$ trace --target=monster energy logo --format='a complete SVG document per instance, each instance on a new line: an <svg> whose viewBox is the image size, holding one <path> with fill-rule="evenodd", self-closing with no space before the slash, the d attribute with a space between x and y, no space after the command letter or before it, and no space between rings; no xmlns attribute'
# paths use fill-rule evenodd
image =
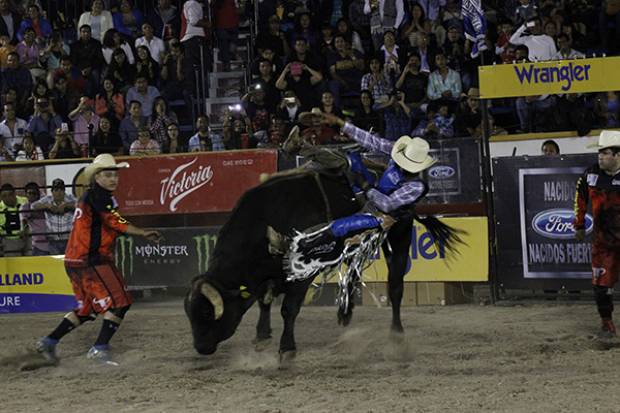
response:
<svg viewBox="0 0 620 413"><path fill-rule="evenodd" d="M203 234L205 235L194 236L193 238L196 243L196 249L198 257L198 269L199 273L203 273L207 271L209 263L209 259L214 248L217 240L217 234Z"/></svg>
<svg viewBox="0 0 620 413"><path fill-rule="evenodd" d="M127 236L121 236L117 238L115 249L115 262L117 267L120 268L125 278L133 276L133 250L134 242L133 237Z"/></svg>

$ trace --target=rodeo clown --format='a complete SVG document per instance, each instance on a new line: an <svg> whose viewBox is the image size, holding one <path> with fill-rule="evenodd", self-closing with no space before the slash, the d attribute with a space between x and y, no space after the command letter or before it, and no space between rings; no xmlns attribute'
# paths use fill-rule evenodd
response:
<svg viewBox="0 0 620 413"><path fill-rule="evenodd" d="M601 319L601 336L610 338L616 335L616 329L612 320L613 304L613 288L618 280L620 269L620 131L602 131L597 144L588 145L598 149L598 164L587 169L577 182L575 202L575 238L581 242L585 237L585 216L589 202L591 202L594 225L592 245L592 281L597 308Z"/></svg>
<svg viewBox="0 0 620 413"><path fill-rule="evenodd" d="M162 239L159 232L152 230L143 230L131 224L117 212L117 203L112 194L118 187L118 169L130 167L126 162L116 163L113 156L109 154L100 154L84 169L84 175L90 186L81 198L75 211L73 226L64 257L66 271L70 279L78 306L75 310L67 314L53 332L37 341L36 350L52 363L57 363L56 346L61 338L84 322L94 320L98 314L103 314L103 322L99 335L94 344L87 353L87 358L108 364L117 365L110 358L108 343L120 325L132 302L132 298L120 272L114 264L113 250L116 238L122 233L144 237L154 242L158 242Z"/></svg>

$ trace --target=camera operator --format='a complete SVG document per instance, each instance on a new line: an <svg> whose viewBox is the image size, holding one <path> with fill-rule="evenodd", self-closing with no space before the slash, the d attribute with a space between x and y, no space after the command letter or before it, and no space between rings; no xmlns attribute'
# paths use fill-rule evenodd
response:
<svg viewBox="0 0 620 413"><path fill-rule="evenodd" d="M229 106L225 113L223 127L223 141L227 150L253 148L257 146L257 142L253 135L251 121L241 104L238 104Z"/></svg>
<svg viewBox="0 0 620 413"><path fill-rule="evenodd" d="M49 159L64 159L77 158L81 155L80 148L69 131L67 123L62 123L61 128L58 128L55 132L55 142L49 153Z"/></svg>

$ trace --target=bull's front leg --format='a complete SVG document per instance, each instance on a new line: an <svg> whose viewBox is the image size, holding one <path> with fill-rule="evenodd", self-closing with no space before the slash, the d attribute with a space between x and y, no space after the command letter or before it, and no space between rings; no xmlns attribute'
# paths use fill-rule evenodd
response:
<svg viewBox="0 0 620 413"><path fill-rule="evenodd" d="M265 349L270 342L272 337L271 320L270 314L271 308L271 301L266 302L262 300L258 300L259 310L259 319L256 328L256 336L254 342L256 351L261 351Z"/></svg>
<svg viewBox="0 0 620 413"><path fill-rule="evenodd" d="M401 305L404 288L404 279L409 258L408 254L411 243L412 235L412 226L413 220L409 218L403 218L393 225L388 235L389 248L384 247L384 252L388 267L388 293L392 307L392 318L391 331L399 333L405 332L401 320Z"/></svg>
<svg viewBox="0 0 620 413"><path fill-rule="evenodd" d="M286 284L284 297L281 308L281 314L284 322L284 326L280 342L280 347L279 351L281 364L294 358L296 354L296 346L294 332L295 321L300 310L308 288L312 281L311 279L299 282L291 282Z"/></svg>

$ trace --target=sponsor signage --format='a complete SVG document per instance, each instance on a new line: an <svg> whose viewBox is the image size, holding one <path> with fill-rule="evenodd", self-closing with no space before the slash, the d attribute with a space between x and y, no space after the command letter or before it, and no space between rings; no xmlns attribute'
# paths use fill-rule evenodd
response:
<svg viewBox="0 0 620 413"><path fill-rule="evenodd" d="M620 69L620 57L596 58L554 61L531 63L505 64L479 67L480 87L481 98L487 99L492 98L527 96L548 94L579 93L595 92L620 89L620 77L616 76Z"/></svg>
<svg viewBox="0 0 620 413"><path fill-rule="evenodd" d="M584 241L578 241L574 238L575 230L573 225L576 182L585 169L596 162L596 154L582 155L567 155L555 158L545 157L517 157L495 158L493 164L495 187L494 197L497 221L496 226L497 241L498 275L499 283L507 288L529 288L558 289L563 287L579 289L587 286L591 277L591 235L593 231L593 218L590 212L586 213L585 226L587 236Z"/></svg>
<svg viewBox="0 0 620 413"><path fill-rule="evenodd" d="M232 210L239 197L248 189L258 184L262 173L274 173L277 169L277 152L273 150L261 150L259 151L236 151L201 153L182 155L128 159L131 168L120 170L121 190L115 193L121 213L125 215L197 213L206 212L222 212Z"/></svg>
<svg viewBox="0 0 620 413"><path fill-rule="evenodd" d="M442 222L468 233L460 237L465 242L457 247L457 254L450 254L442 244L436 244L434 239L424 226L414 220L411 247L409 253L409 264L404 281L445 282L459 282L463 281L482 282L488 281L488 226L486 217L466 217L464 218L443 218ZM388 273L385 259L382 252L380 258L364 271L363 279L367 282L386 281Z"/></svg>
<svg viewBox="0 0 620 413"><path fill-rule="evenodd" d="M158 244L153 244L140 237L122 236L117 238L115 249L115 256L116 264L123 274L128 285L137 287L150 286L163 286L186 287L195 276L205 272L208 268L208 263L217 239L218 227L193 227L191 228L158 228L165 239Z"/></svg>
<svg viewBox="0 0 620 413"><path fill-rule="evenodd" d="M0 259L0 314L9 313L50 312L72 310L76 304L71 285L64 268L63 256L47 256L45 257L11 257Z"/></svg>
<svg viewBox="0 0 620 413"><path fill-rule="evenodd" d="M431 149L430 154L437 159L437 163L426 171L424 172L429 188L429 192L426 197L451 196L456 196L462 194L461 180L460 147L451 147L439 149Z"/></svg>

